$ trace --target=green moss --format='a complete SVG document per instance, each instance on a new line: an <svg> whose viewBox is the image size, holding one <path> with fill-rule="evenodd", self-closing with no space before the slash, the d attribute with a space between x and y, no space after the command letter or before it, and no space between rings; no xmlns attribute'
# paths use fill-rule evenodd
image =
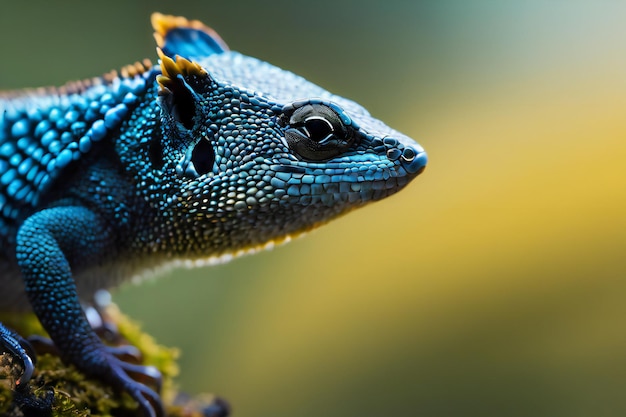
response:
<svg viewBox="0 0 626 417"><path fill-rule="evenodd" d="M10 372L5 365L0 368L0 415L4 416L8 412L12 402L13 397L10 385L8 383L6 377Z"/></svg>
<svg viewBox="0 0 626 417"><path fill-rule="evenodd" d="M131 416L136 414L137 405L126 393L118 394L106 385L97 380L85 376L72 365L65 365L56 354L38 352L35 374L26 389L27 395L43 399L53 390L54 396L52 408L52 417L67 417L100 416L104 417ZM197 410L206 405L207 401L195 401L184 404L172 405L177 395L174 378L178 373L177 350L157 344L151 336L142 332L137 324L121 313L117 307L112 305L106 311L106 319L115 323L122 338L139 349L143 358L142 364L154 366L162 373L163 379L162 397L169 417L190 417L202 415ZM11 355L1 355L0 370L0 416L21 417L21 413L13 401L14 397L13 382L21 370L11 362ZM0 314L0 320L23 336L34 335L46 335L34 314Z"/></svg>

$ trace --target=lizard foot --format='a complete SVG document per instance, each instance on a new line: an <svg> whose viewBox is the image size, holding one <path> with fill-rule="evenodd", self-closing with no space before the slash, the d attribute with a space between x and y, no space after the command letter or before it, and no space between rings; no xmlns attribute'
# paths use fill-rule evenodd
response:
<svg viewBox="0 0 626 417"><path fill-rule="evenodd" d="M118 388L129 393L140 405L146 417L162 416L163 412L159 394L162 384L162 377L160 372L155 368L151 366L140 365L143 358L137 348L131 345L109 346L100 346L106 363L110 364L109 380ZM41 336L34 335L29 337L27 344L32 344L39 353L49 353L59 356L60 352L51 339Z"/></svg>
<svg viewBox="0 0 626 417"><path fill-rule="evenodd" d="M123 361L116 356L105 347L109 371L107 377L115 387L128 393L139 405L145 417L162 417L166 415L160 397L158 393L161 388L161 377L160 372L153 367L133 364ZM147 385L149 383L155 386L154 390Z"/></svg>
<svg viewBox="0 0 626 417"><path fill-rule="evenodd" d="M31 379L34 369L34 365L35 355L33 349L27 341L0 323L0 345L9 353L21 363L22 371L21 376L17 379L16 384L18 387L27 383Z"/></svg>
<svg viewBox="0 0 626 417"><path fill-rule="evenodd" d="M141 365L132 361L137 361L137 356L133 356L139 351L133 346L126 346L112 347L106 346L105 349L113 358L120 366L121 369L134 380L142 384L152 386L154 387L156 392L159 393L162 387L162 376L159 370L152 366ZM129 362L128 358L132 358Z"/></svg>
<svg viewBox="0 0 626 417"><path fill-rule="evenodd" d="M162 374L154 367L141 365L143 358L139 349L132 345L121 335L115 322L107 312L107 308L112 304L110 293L105 290L98 290L93 297L92 304L83 306L83 310L91 327L98 336L108 344L102 348L110 364L115 385L128 392L140 405L146 416L163 415L163 408L158 394L161 390L162 382ZM154 392L149 386L155 387Z"/></svg>

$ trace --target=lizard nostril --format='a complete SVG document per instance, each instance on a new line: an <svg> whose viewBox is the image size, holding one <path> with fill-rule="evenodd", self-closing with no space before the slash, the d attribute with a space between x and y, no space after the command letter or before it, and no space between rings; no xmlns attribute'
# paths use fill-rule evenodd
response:
<svg viewBox="0 0 626 417"><path fill-rule="evenodd" d="M400 160L401 158L402 165L408 173L413 174L420 174L424 169L427 163L427 154L423 151L419 151L411 147L407 147L403 150Z"/></svg>
<svg viewBox="0 0 626 417"><path fill-rule="evenodd" d="M416 153L414 149L409 147L408 147L404 149L402 153L402 160L405 162L409 162L413 161L416 156Z"/></svg>

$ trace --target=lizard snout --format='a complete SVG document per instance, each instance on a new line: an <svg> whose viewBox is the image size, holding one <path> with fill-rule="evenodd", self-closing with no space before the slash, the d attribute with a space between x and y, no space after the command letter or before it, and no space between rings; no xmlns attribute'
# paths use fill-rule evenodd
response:
<svg viewBox="0 0 626 417"><path fill-rule="evenodd" d="M386 154L390 161L399 161L401 165L408 174L414 175L418 175L425 169L427 162L427 156L422 147L408 138L404 140L391 137L384 137L383 142L386 149Z"/></svg>

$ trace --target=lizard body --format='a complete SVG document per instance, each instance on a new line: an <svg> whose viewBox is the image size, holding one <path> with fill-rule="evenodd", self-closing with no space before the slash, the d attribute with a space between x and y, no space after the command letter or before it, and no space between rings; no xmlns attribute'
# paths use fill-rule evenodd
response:
<svg viewBox="0 0 626 417"><path fill-rule="evenodd" d="M163 265L217 258L252 250L313 228L348 211L397 192L424 169L427 156L417 143L374 118L358 104L333 94L293 74L256 59L230 51L216 33L199 22L154 13L153 20L161 65L154 67L145 61L101 77L56 88L0 94L0 284L5 290L0 293L0 310L33 309L67 362L130 393L147 417L162 414L158 395L128 375L138 370L116 358L97 338L87 322L79 302L101 287L110 287L146 270ZM28 374L29 358L10 331L0 325L0 341L7 351L21 358Z"/></svg>

